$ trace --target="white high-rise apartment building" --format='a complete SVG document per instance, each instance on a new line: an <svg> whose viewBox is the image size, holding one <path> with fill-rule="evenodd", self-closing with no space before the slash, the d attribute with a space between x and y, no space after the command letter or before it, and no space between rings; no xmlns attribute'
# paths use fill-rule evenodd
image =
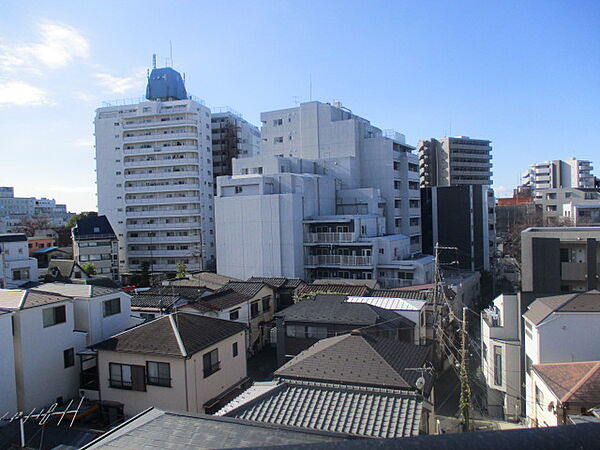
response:
<svg viewBox="0 0 600 450"><path fill-rule="evenodd" d="M475 139L464 136L456 137L446 137L439 139L430 138L419 141L417 145L420 160L421 184L424 187L451 186L464 185L492 185L491 141L482 139Z"/></svg>
<svg viewBox="0 0 600 450"><path fill-rule="evenodd" d="M106 215L119 238L119 268L121 275L139 271L142 263L147 260L152 272L175 272L178 261L185 263L188 270L206 269L214 266L215 252L214 244L211 112L202 102L187 95L182 78L179 73L168 67L152 70L149 78L146 99L135 103L102 107L97 110L95 122L98 202L99 215Z"/></svg>
<svg viewBox="0 0 600 450"><path fill-rule="evenodd" d="M531 187L534 192L541 190L555 188L594 188L595 178L592 173L593 167L591 161L585 160L578 160L575 158L564 160L557 160L547 161L530 165L529 169L522 174L522 184Z"/></svg>
<svg viewBox="0 0 600 450"><path fill-rule="evenodd" d="M418 159L399 133L384 133L339 104L308 102L294 108L261 113L261 157L234 159L232 177L219 177L215 202L217 233L217 261L219 273L244 279L250 276L284 276L310 279L325 278L378 279L391 287L431 282L432 257L421 255L420 197L418 175Z"/></svg>

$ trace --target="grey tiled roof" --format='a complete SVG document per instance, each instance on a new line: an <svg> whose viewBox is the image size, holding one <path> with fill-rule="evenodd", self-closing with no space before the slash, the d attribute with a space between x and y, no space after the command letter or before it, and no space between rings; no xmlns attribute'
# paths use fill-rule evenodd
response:
<svg viewBox="0 0 600 450"><path fill-rule="evenodd" d="M269 277L251 277L247 281L263 282L268 284L276 288L287 288L294 289L299 287L304 281L298 278Z"/></svg>
<svg viewBox="0 0 600 450"><path fill-rule="evenodd" d="M388 389L363 388L333 384L285 382L255 399L229 412L227 416L254 421L329 432L346 433L355 436L385 438L418 436L422 411L422 398L414 394Z"/></svg>
<svg viewBox="0 0 600 450"><path fill-rule="evenodd" d="M417 300L433 301L435 296L432 291L416 290L404 290L382 289L376 289L370 291L366 296L375 297L380 297L399 298ZM443 296L440 292L437 296L439 302L443 301Z"/></svg>
<svg viewBox="0 0 600 450"><path fill-rule="evenodd" d="M48 305L55 303L67 301L72 301L69 297L50 292L45 292L33 290L13 289L0 289L0 308L8 310L16 310Z"/></svg>
<svg viewBox="0 0 600 450"><path fill-rule="evenodd" d="M96 349L122 352L163 355L180 357L189 356L240 332L246 328L246 324L179 312L156 319L138 326L116 335L93 346ZM178 339L183 343L183 352L179 345Z"/></svg>
<svg viewBox="0 0 600 450"><path fill-rule="evenodd" d="M419 372L405 369L422 367L431 361L431 347L419 346L392 339L375 336L369 334L352 332L353 333L320 340L285 364L275 372L275 377L329 382L345 383L401 389L416 390L416 380L420 376ZM433 376L426 374L424 392L428 394L434 381Z"/></svg>
<svg viewBox="0 0 600 450"><path fill-rule="evenodd" d="M338 285L334 284L319 284L313 283L311 284L306 284L298 289L298 295L306 295L320 293L334 293L352 296L365 296L369 291L369 286L361 286L341 284Z"/></svg>
<svg viewBox="0 0 600 450"><path fill-rule="evenodd" d="M600 292L596 290L592 290L584 293L573 293L539 298L530 304L528 311L523 315L536 326L551 314L555 312L600 312Z"/></svg>
<svg viewBox="0 0 600 450"><path fill-rule="evenodd" d="M162 308L168 309L183 297L176 295L173 296L169 295L163 295L141 294L136 295L131 295L131 306L134 307Z"/></svg>
<svg viewBox="0 0 600 450"><path fill-rule="evenodd" d="M248 301L252 298L252 296L239 293L231 289L227 289L225 290L220 290L199 300L191 305L194 308L201 310L208 308L210 310L220 310L232 307Z"/></svg>
<svg viewBox="0 0 600 450"><path fill-rule="evenodd" d="M98 438L82 449L118 448L125 449L159 448L164 449L175 448L179 449L240 448L261 448L284 445L293 445L342 441L347 439L347 436L266 424L251 422L233 418L187 413L167 412L156 408L152 408Z"/></svg>
<svg viewBox="0 0 600 450"><path fill-rule="evenodd" d="M220 292L228 290L232 290L238 293L253 297L258 294L261 289L266 285L262 282L242 281L230 281L220 289L215 292Z"/></svg>
<svg viewBox="0 0 600 450"><path fill-rule="evenodd" d="M149 294L156 295L177 295L188 299L194 301L198 299L203 295L212 291L205 287L200 287L169 285L171 286L166 286L154 287L148 290L141 292L141 295L145 295Z"/></svg>
<svg viewBox="0 0 600 450"><path fill-rule="evenodd" d="M385 310L365 303L346 303L347 295L323 294L319 294L314 297L305 299L277 313L277 316L283 316L286 323L298 322L311 323L320 323L337 324L361 326L372 325L392 320L390 328L398 327L398 323L407 323L399 315L392 311Z"/></svg>

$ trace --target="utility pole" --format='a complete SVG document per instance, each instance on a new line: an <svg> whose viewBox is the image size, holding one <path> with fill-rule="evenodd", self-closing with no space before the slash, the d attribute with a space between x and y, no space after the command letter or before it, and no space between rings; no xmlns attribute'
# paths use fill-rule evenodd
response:
<svg viewBox="0 0 600 450"><path fill-rule="evenodd" d="M461 338L461 363L460 370L461 392L459 406L461 411L462 423L462 432L469 432L469 412L471 392L468 377L468 363L467 356L468 352L467 341L468 321L467 312L467 308L463 306L462 340Z"/></svg>

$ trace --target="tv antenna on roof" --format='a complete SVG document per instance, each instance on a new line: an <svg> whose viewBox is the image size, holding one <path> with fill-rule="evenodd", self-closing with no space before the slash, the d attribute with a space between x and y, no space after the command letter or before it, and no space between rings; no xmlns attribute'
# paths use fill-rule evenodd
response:
<svg viewBox="0 0 600 450"><path fill-rule="evenodd" d="M156 69L156 54L153 54L152 59L152 68L155 69Z"/></svg>
<svg viewBox="0 0 600 450"><path fill-rule="evenodd" d="M57 412L58 403L53 404L46 410L42 408L39 413L35 413L36 407L29 414L25 414L22 410L17 412L11 417L7 411L0 419L0 421L5 421L12 422L19 419L20 425L20 430L21 448L26 448L25 429L24 424L30 419L33 421L37 420L39 425L44 426L52 418L59 417L56 425L59 426L67 414L68 415L67 420L71 417L71 420L68 427L72 427L85 398L82 396L76 409L69 409L75 400L72 399L64 410L58 410ZM43 431L40 440L40 448L43 448Z"/></svg>
<svg viewBox="0 0 600 450"><path fill-rule="evenodd" d="M170 39L169 43L170 49L170 66L173 67L173 53L172 46L172 42Z"/></svg>

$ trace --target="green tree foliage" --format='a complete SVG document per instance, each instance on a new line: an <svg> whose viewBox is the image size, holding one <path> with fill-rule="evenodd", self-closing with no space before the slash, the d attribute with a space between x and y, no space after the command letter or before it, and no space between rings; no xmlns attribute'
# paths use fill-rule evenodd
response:
<svg viewBox="0 0 600 450"><path fill-rule="evenodd" d="M186 275L187 268L186 264L182 261L178 261L176 265L176 278L179 279L184 278Z"/></svg>
<svg viewBox="0 0 600 450"><path fill-rule="evenodd" d="M151 286L150 285L150 280L151 276L150 267L150 262L148 261L144 261L139 265L141 266L140 281L140 286L145 287Z"/></svg>
<svg viewBox="0 0 600 450"><path fill-rule="evenodd" d="M75 226L77 221L98 216L98 213L94 211L88 211L86 212L82 212L78 214L76 214L70 218L66 225L66 228L71 228Z"/></svg>
<svg viewBox="0 0 600 450"><path fill-rule="evenodd" d="M89 275L92 276L97 274L97 271L93 263L89 262L84 264L80 267Z"/></svg>

